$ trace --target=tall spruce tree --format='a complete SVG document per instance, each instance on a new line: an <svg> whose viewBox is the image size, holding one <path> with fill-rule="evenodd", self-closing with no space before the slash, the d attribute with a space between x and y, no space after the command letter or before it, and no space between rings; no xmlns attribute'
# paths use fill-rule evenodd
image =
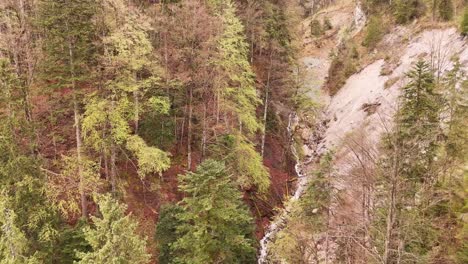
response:
<svg viewBox="0 0 468 264"><path fill-rule="evenodd" d="M398 263L398 261L411 261L415 259L427 261L429 253L435 242L436 232L430 213L431 207L433 203L430 190L437 181L437 174L434 163L439 147L438 137L440 133L439 127L441 106L442 105L441 96L435 92L435 78L427 62L419 60L408 74L409 82L403 89L401 99L401 106L396 116L396 124L393 132L385 136L386 155L382 158L381 163L383 174L381 180L386 192L383 202L377 209L378 214L374 220L379 232L374 232L374 241L382 241L381 247L384 263Z"/></svg>
<svg viewBox="0 0 468 264"><path fill-rule="evenodd" d="M21 136L27 128L24 122L25 117L18 113L22 112L22 98L18 93L21 84L16 73L7 59L0 59L0 110L0 157L0 263L26 263L30 262L49 263L54 261L54 255L58 249L54 249L53 244L57 241L59 220L54 209L47 200L44 175L40 172L39 161L36 157L30 155L28 142L24 142Z"/></svg>
<svg viewBox="0 0 468 264"><path fill-rule="evenodd" d="M84 232L85 238L92 248L91 252L79 252L78 256L81 260L77 263L84 264L128 263L143 264L149 262L150 256L146 251L146 239L139 236L136 232L137 226L137 222L132 219L130 215L125 215L126 206L120 204L109 195L97 196L96 203L98 204L101 217L92 217L93 227L85 227Z"/></svg>
<svg viewBox="0 0 468 264"><path fill-rule="evenodd" d="M215 84L218 101L218 116L224 114L227 135L218 139L218 147L226 158L228 167L243 188L249 188L256 186L261 193L266 193L270 185L269 174L262 162L262 158L256 151L254 145L249 139L256 131L263 129L256 115L256 109L261 103L254 84L255 77L248 59L248 46L244 34L244 28L240 20L236 15L236 9L231 0L215 4L221 11L223 31L218 42L218 56L216 60L218 67L218 77ZM229 117L234 117L234 124L229 124Z"/></svg>
<svg viewBox="0 0 468 264"><path fill-rule="evenodd" d="M42 65L44 77L48 82L48 86L63 89L71 89L71 102L73 106L74 122L76 145L76 155L77 169L79 177L79 190L81 197L81 210L83 218L87 216L87 207L86 194L84 189L85 179L83 164L83 151L81 129L81 92L84 83L90 80L91 74L91 70L94 58L94 47L93 42L95 35L95 27L93 19L96 13L96 1L92 0L65 0L61 1L51 0L41 0L39 3L39 23L43 36L43 49L46 55Z"/></svg>
<svg viewBox="0 0 468 264"><path fill-rule="evenodd" d="M227 1L221 5L222 7L221 19L223 24L223 32L218 43L218 48L219 56L215 63L219 66L219 76L217 85L218 89L219 100L218 104L222 111L229 115L237 116L237 124L233 124L233 126L248 134L258 131L261 127L256 116L255 109L261 102L258 97L254 83L255 77L248 60L248 45L246 42L244 34L244 27L239 19L236 15L236 9L234 5L231 1Z"/></svg>
<svg viewBox="0 0 468 264"><path fill-rule="evenodd" d="M177 251L176 263L252 263L255 258L255 250L253 246L252 229L252 217L241 201L241 193L232 182L223 164L213 160L207 160L198 167L196 172L191 172L180 176L180 190L187 195L181 202L183 211L176 216L183 223L177 227L177 232L182 235L172 246L173 250Z"/></svg>

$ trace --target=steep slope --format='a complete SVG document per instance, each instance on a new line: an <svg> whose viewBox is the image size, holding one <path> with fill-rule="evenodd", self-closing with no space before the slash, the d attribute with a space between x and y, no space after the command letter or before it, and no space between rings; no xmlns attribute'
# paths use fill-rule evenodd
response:
<svg viewBox="0 0 468 264"><path fill-rule="evenodd" d="M320 157L329 150L335 152L334 171L331 181L333 191L326 234L310 234L317 242L316 248L319 253L307 260L311 263L321 262L336 263L337 239L344 237L351 237L360 230L366 228L369 222L369 208L375 201L371 187L373 179L372 172L374 163L379 155L378 146L382 133L391 129L393 117L398 107L398 100L401 89L407 82L405 75L411 68L415 61L422 59L430 61L438 76L443 76L446 71L452 68L451 57L458 56L466 72L468 64L468 42L459 35L455 28L430 29L422 29L416 26L397 27L387 34L379 45L385 49L385 56L371 54L366 58L369 64L350 77L336 95L329 97L321 92L326 80L330 64L329 53L347 37L357 35L362 28L362 13L359 6L355 7L349 2L343 1L318 13L314 19L321 19L325 16L329 17L334 26L333 32L327 33L318 46L316 41L305 36L303 62L305 69L305 86L310 90L310 94L324 106L321 120L315 128L307 128L298 118L291 120L298 122L297 127L291 129L301 136L305 143L304 150L305 157L297 167L299 179L295 194L291 199L300 199ZM268 241L275 241L275 235L287 225L289 209L288 205L270 227L270 231L262 241L262 248L259 263L268 263ZM344 36L339 32L352 32ZM310 20L303 22L308 25Z"/></svg>

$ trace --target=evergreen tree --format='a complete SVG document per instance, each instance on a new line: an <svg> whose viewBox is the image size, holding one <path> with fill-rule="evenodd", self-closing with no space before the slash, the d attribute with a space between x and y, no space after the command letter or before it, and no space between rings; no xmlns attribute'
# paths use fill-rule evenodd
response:
<svg viewBox="0 0 468 264"><path fill-rule="evenodd" d="M177 229L183 222L178 219L176 215L183 213L183 209L178 205L165 205L160 208L159 214L159 218L158 223L156 228L155 239L157 243L159 252L158 258L159 264L168 264L177 257L177 251L171 249L171 245L177 241L181 236L181 234L177 234Z"/></svg>
<svg viewBox="0 0 468 264"><path fill-rule="evenodd" d="M0 110L0 158L0 263L52 263L55 259L58 249L52 248L57 239L59 219L54 209L47 200L45 184L46 179L40 170L40 164L38 159L30 154L31 147L30 142L25 142L22 136L29 128L25 122L25 116L21 115L23 104L23 97L19 94L21 83L18 79L17 73L12 67L9 60L0 58Z"/></svg>
<svg viewBox="0 0 468 264"><path fill-rule="evenodd" d="M468 6L466 7L465 7L462 20L460 25L460 29L462 36L467 36L468 34Z"/></svg>
<svg viewBox="0 0 468 264"><path fill-rule="evenodd" d="M440 96L435 93L435 82L434 77L427 63L423 61L418 61L414 67L407 75L410 79L410 83L403 88L402 105L398 115L398 120L401 124L398 137L402 147L405 151L404 155L407 155L407 159L404 159L405 176L414 180L418 180L425 181L432 162L436 154L437 142L437 136L439 133L439 118L441 101Z"/></svg>
<svg viewBox="0 0 468 264"><path fill-rule="evenodd" d="M81 129L81 102L80 89L83 83L90 79L92 66L94 57L94 47L93 42L95 35L95 27L93 20L96 13L96 1L92 0L66 0L62 1L50 0L41 0L39 3L39 24L44 34L43 47L44 53L46 54L45 59L42 64L44 78L52 84L51 86L64 89L68 88L71 89L76 143L76 157L77 169L79 177L79 190L81 198L81 210L83 218L87 216L87 205L85 189L85 178L83 164L84 155L83 151Z"/></svg>
<svg viewBox="0 0 468 264"><path fill-rule="evenodd" d="M0 263L4 264L15 263L27 263L29 258L25 255L29 248L28 242L25 235L16 225L17 220L17 216L14 211L10 209L5 205L7 199L3 194L0 198L0 223L1 227L0 238Z"/></svg>
<svg viewBox="0 0 468 264"><path fill-rule="evenodd" d="M394 13L396 20L396 22L401 24L405 24L416 18L420 16L424 9L423 4L420 0L396 0L394 3L394 9L395 9Z"/></svg>
<svg viewBox="0 0 468 264"><path fill-rule="evenodd" d="M178 256L175 261L179 263L249 263L254 261L255 253L252 237L252 219L248 211L242 203L241 194L232 183L223 164L212 160L207 160L200 165L194 173L190 172L180 176L180 190L187 195L180 203L184 211L176 215L182 223L176 230L182 236L172 245L172 249L178 251Z"/></svg>
<svg viewBox="0 0 468 264"><path fill-rule="evenodd" d="M244 28L241 22L237 17L235 13L236 9L231 1L226 1L222 13L223 32L218 43L218 48L219 56L216 62L219 67L219 77L217 81L218 92L221 108L221 110L227 114L236 116L238 124L239 130L250 134L255 132L261 128L256 116L255 110L260 103L254 84L254 80L255 76L248 61L248 46L245 39L244 32Z"/></svg>
<svg viewBox="0 0 468 264"><path fill-rule="evenodd" d="M428 261L430 251L436 243L437 231L432 221L431 211L434 204L431 188L437 181L437 173L435 169L435 162L439 147L438 137L440 133L439 124L442 101L440 95L435 93L435 78L427 63L419 60L408 74L409 82L403 89L401 97L401 106L396 116L396 125L393 132L385 136L386 155L384 155L380 163L383 174L381 180L387 193L383 200L382 208L377 208L377 216L374 220L377 227L373 240L383 242L379 246L383 253L383 258L386 263L397 263L399 258L403 261L410 261L415 258L424 261ZM398 250L404 250L403 257L399 257Z"/></svg>
<svg viewBox="0 0 468 264"><path fill-rule="evenodd" d="M445 21L448 21L452 19L454 11L453 8L453 4L451 0L440 0L438 7L439 12L439 16Z"/></svg>
<svg viewBox="0 0 468 264"><path fill-rule="evenodd" d="M384 34L383 35L382 26L382 21L379 17L375 16L374 16L370 18L369 24L368 24L366 33L365 38L362 44L367 47L371 49L375 47L380 40L381 40Z"/></svg>
<svg viewBox="0 0 468 264"><path fill-rule="evenodd" d="M454 66L452 70L448 72L443 81L443 92L445 96L446 108L443 110L448 113L448 117L445 121L446 125L446 137L447 137L445 146L447 154L449 157L458 161L462 161L468 155L468 135L464 132L467 128L466 121L468 117L468 81L458 58L454 62Z"/></svg>
<svg viewBox="0 0 468 264"><path fill-rule="evenodd" d="M222 155L226 157L228 168L238 182L240 186L247 189L256 186L261 193L266 193L270 184L269 175L262 162L262 158L255 150L253 143L248 140L254 133L262 128L256 114L256 108L260 103L254 83L255 77L248 60L248 48L244 34L244 27L235 13L236 9L231 1L216 4L221 8L223 31L218 42L218 55L216 63L220 67L216 70L219 74L215 84L220 112L225 114L226 135L219 137L214 156ZM237 117L238 124L229 125L229 116Z"/></svg>
<svg viewBox="0 0 468 264"><path fill-rule="evenodd" d="M219 138L217 143L213 146L211 155L214 157L225 157L227 169L233 174L232 176L240 187L247 190L256 188L261 195L265 194L268 192L270 185L270 176L262 161L260 154L256 151L252 143L242 135L238 134L230 134Z"/></svg>
<svg viewBox="0 0 468 264"><path fill-rule="evenodd" d="M88 263L93 264L122 263L136 263L141 264L149 262L150 256L146 251L146 240L136 234L137 222L132 219L130 215L125 215L126 205L121 205L109 195L98 196L96 200L102 217L92 217L93 227L85 227L84 232L85 238L92 248L91 252L79 252L78 256L81 260L77 263L84 264Z"/></svg>

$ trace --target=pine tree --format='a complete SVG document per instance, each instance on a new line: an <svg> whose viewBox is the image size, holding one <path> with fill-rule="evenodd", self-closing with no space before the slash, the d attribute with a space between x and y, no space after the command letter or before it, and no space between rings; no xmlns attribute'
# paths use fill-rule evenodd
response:
<svg viewBox="0 0 468 264"><path fill-rule="evenodd" d="M25 235L16 225L17 220L17 216L14 211L10 209L5 205L7 198L2 195L0 197L0 225L1 229L0 234L0 263L26 263L28 258L25 254L29 249L28 242Z"/></svg>
<svg viewBox="0 0 468 264"><path fill-rule="evenodd" d="M176 216L183 224L177 227L177 232L182 236L173 244L172 249L178 251L177 263L251 263L255 257L255 251L252 238L252 219L248 211L242 203L241 194L232 183L224 165L213 160L207 160L198 167L196 172L180 176L180 190L187 195L181 202L183 211Z"/></svg>
<svg viewBox="0 0 468 264"><path fill-rule="evenodd" d="M453 159L461 161L467 156L468 137L466 133L462 132L467 130L466 120L468 117L468 81L458 58L454 62L454 66L452 70L448 72L443 82L443 92L445 96L446 106L444 110L448 113L448 117L445 121L447 130L446 132L447 138L445 147L448 156Z"/></svg>
<svg viewBox="0 0 468 264"><path fill-rule="evenodd" d="M396 116L396 124L393 132L385 136L386 153L380 163L382 170L381 180L384 187L387 192L382 204L383 208L377 209L379 213L373 223L377 226L374 235L374 241L382 241L381 249L383 253L383 258L386 263L398 263L398 249L403 249L407 254L401 261L409 260L415 257L419 259L427 259L431 249L436 243L437 233L430 211L435 203L432 199L431 187L437 182L437 175L434 162L440 148L438 140L440 132L439 126L442 101L440 95L436 94L435 89L436 85L434 76L428 64L423 61L418 61L411 71L407 75L409 82L403 89L400 100L401 106Z"/></svg>
<svg viewBox="0 0 468 264"><path fill-rule="evenodd" d="M248 60L248 48L244 34L244 27L235 13L236 9L232 1L226 1L222 4L218 3L222 14L223 31L218 42L218 55L216 63L220 67L216 70L219 74L215 84L219 107L218 116L224 113L225 117L226 134L219 137L214 152L214 156L222 155L227 157L227 166L241 187L248 189L256 186L261 193L266 193L270 184L268 172L262 163L262 158L256 151L253 143L248 140L256 131L263 129L256 115L256 108L261 103L254 84L254 74ZM231 116L238 118L232 126L228 123Z"/></svg>
<svg viewBox="0 0 468 264"><path fill-rule="evenodd" d="M404 24L405 24L416 18L420 16L423 9L423 4L419 1L421 0L395 0L394 5L395 13L394 13L397 23Z"/></svg>
<svg viewBox="0 0 468 264"><path fill-rule="evenodd" d="M102 217L92 217L93 227L85 227L84 232L86 241L89 243L92 249L90 252L79 252L78 256L81 260L77 263L84 264L88 263L93 264L122 263L149 263L150 256L146 251L146 240L140 237L136 232L137 226L137 222L132 219L130 215L125 215L126 205L121 205L109 195L98 196L96 200Z"/></svg>

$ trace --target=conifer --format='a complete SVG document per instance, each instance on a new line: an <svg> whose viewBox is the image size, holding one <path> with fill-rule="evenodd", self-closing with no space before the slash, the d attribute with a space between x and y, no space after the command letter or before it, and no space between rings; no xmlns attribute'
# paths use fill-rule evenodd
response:
<svg viewBox="0 0 468 264"><path fill-rule="evenodd" d="M84 232L85 238L92 248L90 252L79 252L78 256L81 260L77 263L84 264L96 264L119 263L149 263L150 256L146 251L146 239L142 238L136 233L137 227L137 222L129 215L125 215L126 206L120 204L109 195L103 195L97 197L96 201L99 207L102 217L92 217L93 227L84 227Z"/></svg>
<svg viewBox="0 0 468 264"><path fill-rule="evenodd" d="M180 176L180 190L187 195L181 202L183 212L177 214L177 219L183 223L177 227L177 232L182 236L173 244L172 249L180 252L176 259L176 263L192 263L196 264L209 263L251 263L255 257L255 251L252 238L252 217L241 201L241 193L232 182L223 164L213 160L206 160L197 168L196 172L191 172Z"/></svg>

